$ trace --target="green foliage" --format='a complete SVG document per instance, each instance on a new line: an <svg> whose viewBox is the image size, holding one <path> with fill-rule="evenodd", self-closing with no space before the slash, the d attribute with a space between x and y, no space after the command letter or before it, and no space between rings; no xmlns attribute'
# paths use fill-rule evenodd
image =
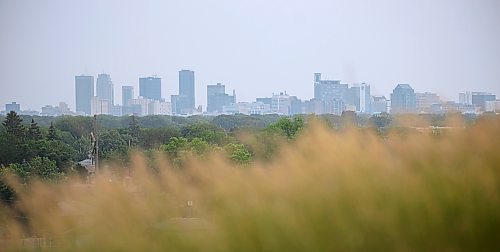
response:
<svg viewBox="0 0 500 252"><path fill-rule="evenodd" d="M181 136L191 140L195 138L199 138L211 144L222 144L228 142L228 136L219 128L214 125L204 122L196 123L184 126L181 130Z"/></svg>
<svg viewBox="0 0 500 252"><path fill-rule="evenodd" d="M208 153L214 149L214 146L209 144L209 143L200 138L194 138L190 140L183 137L172 137L168 143L161 146L160 149L168 154L172 161L175 166L181 166L184 159L187 155L193 155L197 157L204 157Z"/></svg>
<svg viewBox="0 0 500 252"><path fill-rule="evenodd" d="M34 119L32 119L30 125L30 126L28 129L27 139L30 140L34 141L42 139L42 135L40 129L39 125L38 127L38 123L36 123Z"/></svg>
<svg viewBox="0 0 500 252"><path fill-rule="evenodd" d="M382 114L372 116L369 120L369 123L378 129L383 129L389 127L392 121L392 119L390 115L386 113L382 113Z"/></svg>
<svg viewBox="0 0 500 252"><path fill-rule="evenodd" d="M75 161L80 161L88 158L89 152L90 152L92 147L91 146L90 138L88 137L82 137L80 138L75 140L71 145L72 147L75 151Z"/></svg>
<svg viewBox="0 0 500 252"><path fill-rule="evenodd" d="M75 139L79 139L79 138L88 136L92 129L92 117L78 116L63 116L55 119L55 123L54 126L59 130L65 132L69 132Z"/></svg>
<svg viewBox="0 0 500 252"><path fill-rule="evenodd" d="M178 155L179 151L187 149L188 141L186 138L182 137L172 137L168 143L164 145L161 146L160 149L168 153L171 158L175 158L179 156Z"/></svg>
<svg viewBox="0 0 500 252"><path fill-rule="evenodd" d="M194 138L188 143L187 148L187 150L199 156L201 156L207 153L211 150L211 146L205 141L199 138Z"/></svg>
<svg viewBox="0 0 500 252"><path fill-rule="evenodd" d="M11 163L17 163L21 162L24 158L25 148L26 150L25 128L22 124L22 119L12 110L5 118L4 122L2 124L2 132L0 132L0 165L7 165Z"/></svg>
<svg viewBox="0 0 500 252"><path fill-rule="evenodd" d="M22 124L22 120L16 112L12 111L10 111L7 115L4 122L2 124L7 134L14 138L20 139L24 139L25 135L25 129L23 125Z"/></svg>
<svg viewBox="0 0 500 252"><path fill-rule="evenodd" d="M252 159L252 155L243 144L240 144L230 143L225 146L224 145L224 150L229 158L229 159L238 164L246 164L250 163Z"/></svg>
<svg viewBox="0 0 500 252"><path fill-rule="evenodd" d="M27 165L32 176L35 176L43 180L48 181L54 181L63 177L64 174L57 168L56 162L49 159L50 158L42 157L36 157L29 161Z"/></svg>
<svg viewBox="0 0 500 252"><path fill-rule="evenodd" d="M109 130L102 132L99 136L99 153L101 158L105 159L113 155L116 157L117 155L123 157L127 154L128 148L128 144L127 142L118 131L119 130L113 129L115 130Z"/></svg>
<svg viewBox="0 0 500 252"><path fill-rule="evenodd" d="M10 172L10 168L8 167L1 167L0 165L0 204L10 205L14 205L13 204L16 198L16 195L15 190L6 183L6 177L4 176L9 175L6 173Z"/></svg>
<svg viewBox="0 0 500 252"><path fill-rule="evenodd" d="M30 142L30 157L34 157L38 156L40 157L44 157L56 162L57 167L58 167L62 170L64 170L72 166L72 165L75 160L77 155L77 151L69 145L66 144L60 141L56 141L40 140L41 141Z"/></svg>
<svg viewBox="0 0 500 252"><path fill-rule="evenodd" d="M51 121L51 123L48 131L47 140L51 141L58 140L58 138L55 127L53 125Z"/></svg>
<svg viewBox="0 0 500 252"><path fill-rule="evenodd" d="M140 144L142 148L147 149L154 149L158 148L162 144L166 143L173 137L180 136L180 131L178 128L169 126L162 128L148 128L142 129L140 135L141 140Z"/></svg>
<svg viewBox="0 0 500 252"><path fill-rule="evenodd" d="M133 115L131 115L129 119L130 119L128 129L129 129L129 133L134 137L139 138L140 132L140 127L138 121L137 116Z"/></svg>
<svg viewBox="0 0 500 252"><path fill-rule="evenodd" d="M243 129L241 128L250 129L261 129L266 127L270 124L275 122L279 119L279 115L248 115L239 114L235 115L219 115L214 118L211 123L225 130L226 131L231 132L237 129Z"/></svg>
<svg viewBox="0 0 500 252"><path fill-rule="evenodd" d="M294 117L293 120L287 117L281 117L277 122L272 124L267 127L267 131L272 133L276 133L289 139L294 139L303 128L304 126L304 121L302 117Z"/></svg>

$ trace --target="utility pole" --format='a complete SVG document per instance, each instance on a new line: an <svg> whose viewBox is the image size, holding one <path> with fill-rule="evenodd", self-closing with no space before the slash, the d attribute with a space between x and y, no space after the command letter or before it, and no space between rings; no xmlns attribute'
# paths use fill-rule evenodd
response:
<svg viewBox="0 0 500 252"><path fill-rule="evenodd" d="M99 172L99 145L98 130L97 119L97 115L94 115L93 127L93 131L95 136L95 146L94 144L95 152L95 157L94 155L95 162L95 166L96 176Z"/></svg>
<svg viewBox="0 0 500 252"><path fill-rule="evenodd" d="M93 122L93 128L90 134L91 138L91 146L92 148L90 158L91 158L91 162L94 168L93 171L92 177L96 176L99 171L99 146L98 142L97 125L97 115L94 115Z"/></svg>

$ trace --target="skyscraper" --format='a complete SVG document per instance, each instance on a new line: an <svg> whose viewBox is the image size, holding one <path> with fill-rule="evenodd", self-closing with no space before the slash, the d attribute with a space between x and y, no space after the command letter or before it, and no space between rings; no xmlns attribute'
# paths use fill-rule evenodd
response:
<svg viewBox="0 0 500 252"><path fill-rule="evenodd" d="M126 106L130 105L131 102L129 102L133 99L134 93L134 87L132 86L122 86L122 106Z"/></svg>
<svg viewBox="0 0 500 252"><path fill-rule="evenodd" d="M94 95L94 76L89 76L82 75L78 76L75 76L75 84L76 106L76 113L84 113L90 116L91 112L91 100Z"/></svg>
<svg viewBox="0 0 500 252"><path fill-rule="evenodd" d="M472 104L474 105L482 111L485 111L486 103L488 101L495 101L496 99L496 95L491 93L485 92L472 92Z"/></svg>
<svg viewBox="0 0 500 252"><path fill-rule="evenodd" d="M188 70L180 70L179 73L179 94L177 98L176 111L179 114L191 114L195 108L195 80L194 71Z"/></svg>
<svg viewBox="0 0 500 252"><path fill-rule="evenodd" d="M107 100L112 106L114 103L114 93L113 84L112 82L109 74L108 74L103 73L98 75L96 87L96 96L103 100Z"/></svg>
<svg viewBox="0 0 500 252"><path fill-rule="evenodd" d="M139 78L139 95L147 99L158 100L158 101L162 100L161 95L161 78L154 76L149 77Z"/></svg>
<svg viewBox="0 0 500 252"><path fill-rule="evenodd" d="M360 87L360 105L359 112L364 113L371 113L371 107L372 101L371 90L370 85L366 84L367 83L362 83Z"/></svg>
<svg viewBox="0 0 500 252"><path fill-rule="evenodd" d="M321 73L315 73L314 84L314 98L320 101L331 101L335 99L339 100L343 99L348 89L348 84L341 84L339 80L321 80Z"/></svg>
<svg viewBox="0 0 500 252"><path fill-rule="evenodd" d="M220 84L222 83L218 83L215 85L207 85L207 112L210 113L222 113L223 109L224 106L228 106L228 105L236 103L235 98L234 92L233 91L233 96L231 96L225 93L225 85Z"/></svg>
<svg viewBox="0 0 500 252"><path fill-rule="evenodd" d="M325 113L329 113L338 114L342 112L345 108L345 98L348 91L348 84L341 84L339 80L321 80L321 73L314 73L314 99L322 104L323 108L320 109Z"/></svg>
<svg viewBox="0 0 500 252"><path fill-rule="evenodd" d="M408 84L398 84L391 95L391 113L416 113L416 95L412 87Z"/></svg>

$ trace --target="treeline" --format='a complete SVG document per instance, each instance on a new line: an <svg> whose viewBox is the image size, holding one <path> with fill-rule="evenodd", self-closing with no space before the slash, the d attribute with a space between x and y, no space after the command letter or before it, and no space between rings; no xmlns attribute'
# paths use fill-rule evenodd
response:
<svg viewBox="0 0 500 252"><path fill-rule="evenodd" d="M0 127L0 175L8 173L16 175L23 184L28 184L33 177L48 181L59 181L67 176L79 174L85 176L87 171L76 163L88 158L91 150L90 133L97 127L101 165L112 162L127 166L131 151L140 151L153 160L156 152L165 153L175 167L182 167L184 161L191 157L203 158L211 154L218 153L237 165L244 165L254 161L270 161L283 143L294 139L312 118L322 121L334 129L339 130L348 127L357 127L376 131L383 135L389 130L404 126L398 118L387 114L376 115L370 117L347 112L339 116L334 115L282 117L275 115L232 115L179 117L171 116L150 116L142 117L132 116L116 117L103 115L97 116L95 123L93 117L73 116L51 117L21 116L12 111L4 117L0 117L2 123ZM412 118L412 124L418 126L420 121L425 121L427 125L444 126L449 115L421 115ZM8 201L13 200L14 193L0 180L1 199ZM474 122L475 117L459 115L466 122Z"/></svg>

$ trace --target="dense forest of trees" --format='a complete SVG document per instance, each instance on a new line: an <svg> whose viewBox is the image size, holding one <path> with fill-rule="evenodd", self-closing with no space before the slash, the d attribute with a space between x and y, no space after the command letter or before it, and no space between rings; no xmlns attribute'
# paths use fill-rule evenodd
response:
<svg viewBox="0 0 500 252"><path fill-rule="evenodd" d="M250 116L244 115L194 116L189 117L157 116L136 117L132 116L117 117L102 115L96 118L101 163L116 162L127 165L130 151L143 151L148 156L155 151L168 155L174 167L181 167L187 156L202 158L211 153L218 152L225 156L237 166L242 166L256 160L265 161L270 160L283 141L292 141L313 117L338 130L348 127L356 127L375 130L382 134L389 128L400 127L398 120L387 114L377 115L369 117L347 112L340 116L333 115L311 116L281 117L277 115ZM59 181L68 176L82 173L82 167L78 167L75 163L88 158L91 147L90 134L93 130L94 124L92 117L74 116L51 117L23 116L11 112L0 119L2 123L0 127L0 171L1 179L8 173L13 174L24 184L29 184L31 179L36 178L46 181ZM443 126L447 116L443 115L421 115L417 117L435 126ZM0 179L1 200L11 202L16 194ZM473 122L475 117L465 117L466 122Z"/></svg>

